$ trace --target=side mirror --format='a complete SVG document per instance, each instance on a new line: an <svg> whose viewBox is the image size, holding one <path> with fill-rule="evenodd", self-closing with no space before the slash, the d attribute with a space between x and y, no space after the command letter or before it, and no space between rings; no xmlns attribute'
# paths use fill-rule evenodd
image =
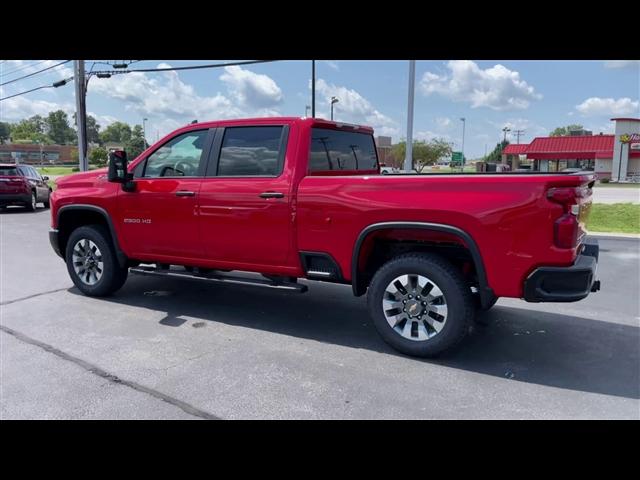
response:
<svg viewBox="0 0 640 480"><path fill-rule="evenodd" d="M127 158L125 150L114 150L109 153L108 172L108 182L121 183L123 191L131 192L135 191L135 183L133 180L133 175L127 172Z"/></svg>
<svg viewBox="0 0 640 480"><path fill-rule="evenodd" d="M42 179L44 181L48 181L49 179L49 177L47 176L43 176Z"/></svg>
<svg viewBox="0 0 640 480"><path fill-rule="evenodd" d="M115 150L110 152L109 151L108 166L108 182L122 183L124 184L127 180L127 158L125 150Z"/></svg>

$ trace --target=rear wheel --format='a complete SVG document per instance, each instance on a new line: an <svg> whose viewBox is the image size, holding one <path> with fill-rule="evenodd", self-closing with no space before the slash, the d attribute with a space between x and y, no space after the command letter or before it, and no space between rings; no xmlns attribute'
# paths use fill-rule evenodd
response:
<svg viewBox="0 0 640 480"><path fill-rule="evenodd" d="M67 243L65 258L69 274L77 288L85 294L91 296L106 296L118 290L125 283L129 270L120 266L117 260L110 236L107 230L101 225L82 226L73 231Z"/></svg>
<svg viewBox="0 0 640 480"><path fill-rule="evenodd" d="M461 341L468 331L475 313L471 293L466 282L460 273L446 260L436 255L426 254L406 254L391 260L385 264L376 272L369 288L367 301L370 314L378 331L386 342L404 354L425 357L433 357L453 347Z"/></svg>
<svg viewBox="0 0 640 480"><path fill-rule="evenodd" d="M25 205L28 211L35 211L37 207L37 199L36 192L32 190L31 195L30 202Z"/></svg>

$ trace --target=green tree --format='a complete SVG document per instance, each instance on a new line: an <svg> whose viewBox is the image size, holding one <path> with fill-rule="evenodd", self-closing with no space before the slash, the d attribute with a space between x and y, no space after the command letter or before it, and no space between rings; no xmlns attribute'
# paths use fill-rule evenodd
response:
<svg viewBox="0 0 640 480"><path fill-rule="evenodd" d="M106 166L108 158L108 154L107 150L103 147L97 147L92 149L89 153L89 159L90 163L100 167Z"/></svg>
<svg viewBox="0 0 640 480"><path fill-rule="evenodd" d="M502 152L509 143L510 142L506 140L504 140L497 144L493 151L488 154L485 160L488 163L502 163Z"/></svg>
<svg viewBox="0 0 640 480"><path fill-rule="evenodd" d="M450 144L443 139L434 139L430 141L414 141L412 152L412 165L418 172L422 172L426 166L436 164L442 158L450 156L452 151ZM404 160L406 153L406 141L403 140L392 147L392 151L394 158Z"/></svg>
<svg viewBox="0 0 640 480"><path fill-rule="evenodd" d="M0 122L0 144L4 144L7 140L9 140L11 136L11 127L9 123L5 122Z"/></svg>
<svg viewBox="0 0 640 480"><path fill-rule="evenodd" d="M53 112L50 112L45 121L46 125L46 132L51 139L57 144L63 145L65 144L72 143L76 136L74 131L69 124L68 115L62 110L58 110Z"/></svg>
<svg viewBox="0 0 640 480"><path fill-rule="evenodd" d="M53 142L46 132L46 120L38 114L27 119L24 119L11 126L11 140L17 143L36 143L51 144Z"/></svg>
<svg viewBox="0 0 640 480"><path fill-rule="evenodd" d="M131 127L127 124L123 122L114 122L114 123L106 127L99 135L102 144L107 142L111 142L120 143L124 145L130 141L132 133Z"/></svg>
<svg viewBox="0 0 640 480"><path fill-rule="evenodd" d="M101 126L97 122L95 118L90 115L86 116L86 128L87 142L101 144L100 131ZM74 125L77 132L77 117L75 112L73 118Z"/></svg>
<svg viewBox="0 0 640 480"><path fill-rule="evenodd" d="M127 158L134 159L148 147L143 135L143 130L141 125L135 125L132 132L129 140L125 144L125 149L127 153Z"/></svg>
<svg viewBox="0 0 640 480"><path fill-rule="evenodd" d="M573 124L563 127L558 127L553 130L550 134L550 136L568 136L570 131L573 130L582 130L583 126L579 124Z"/></svg>

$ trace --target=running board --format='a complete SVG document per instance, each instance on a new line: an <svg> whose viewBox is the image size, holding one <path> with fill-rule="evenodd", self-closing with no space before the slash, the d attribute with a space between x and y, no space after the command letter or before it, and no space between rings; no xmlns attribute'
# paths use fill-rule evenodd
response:
<svg viewBox="0 0 640 480"><path fill-rule="evenodd" d="M197 274L185 271L185 272L166 269L157 269L153 267L133 267L128 270L133 274L144 275L183 278L204 281L233 284L271 288L300 293L305 293L309 288L305 285L284 281L280 282L276 281L248 278L244 277L218 274L213 273L205 274Z"/></svg>

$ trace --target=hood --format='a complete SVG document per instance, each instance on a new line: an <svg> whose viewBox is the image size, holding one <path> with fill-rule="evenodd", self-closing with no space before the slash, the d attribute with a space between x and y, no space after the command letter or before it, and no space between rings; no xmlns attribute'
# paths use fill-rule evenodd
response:
<svg viewBox="0 0 640 480"><path fill-rule="evenodd" d="M57 187L61 188L83 186L88 186L96 184L98 182L106 182L108 167L98 169L85 172L81 172L61 177L55 180Z"/></svg>

